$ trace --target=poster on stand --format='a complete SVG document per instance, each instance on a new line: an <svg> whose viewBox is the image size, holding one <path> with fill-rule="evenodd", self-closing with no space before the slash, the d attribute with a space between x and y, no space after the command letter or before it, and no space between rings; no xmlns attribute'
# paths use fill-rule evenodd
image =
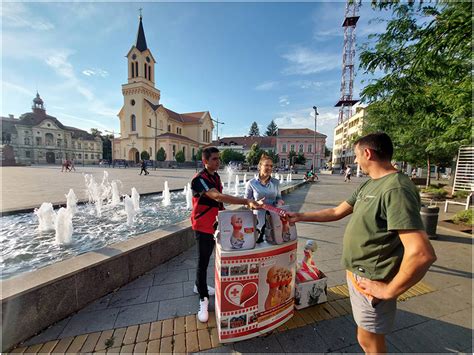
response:
<svg viewBox="0 0 474 355"><path fill-rule="evenodd" d="M246 250L255 248L256 240L256 227L254 214L250 210L240 211L225 210L227 211L220 211L218 215L219 235L219 240L223 249L228 251L235 250Z"/></svg>
<svg viewBox="0 0 474 355"><path fill-rule="evenodd" d="M262 243L252 250L245 250L236 252L226 251L218 244L216 250L216 314L219 338L222 343L230 342L252 338L269 331L281 325L293 316L294 308L294 294L296 267L296 256L297 242L293 241L282 245L271 245L267 243Z"/></svg>

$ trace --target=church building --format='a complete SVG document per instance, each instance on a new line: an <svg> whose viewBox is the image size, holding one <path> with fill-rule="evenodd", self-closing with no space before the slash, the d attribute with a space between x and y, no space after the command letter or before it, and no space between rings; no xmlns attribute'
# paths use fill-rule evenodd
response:
<svg viewBox="0 0 474 355"><path fill-rule="evenodd" d="M212 139L212 131L214 127L209 111L204 111L184 113L178 113L160 104L160 90L155 87L155 59L147 45L142 22L142 16L140 14L138 31L135 43L127 54L128 82L122 85L123 105L118 115L120 122L120 137L113 140L113 159L123 159L138 162L143 151L149 152L150 159L155 160L157 151L163 148L166 154L166 161L175 161L176 153L183 151L186 161L192 161L193 157L199 148L210 143Z"/></svg>

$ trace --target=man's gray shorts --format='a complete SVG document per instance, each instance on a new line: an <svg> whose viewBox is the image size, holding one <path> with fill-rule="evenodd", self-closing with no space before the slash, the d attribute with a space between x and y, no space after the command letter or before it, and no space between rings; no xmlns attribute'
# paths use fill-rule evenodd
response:
<svg viewBox="0 0 474 355"><path fill-rule="evenodd" d="M350 277L348 275L347 280L353 315L355 321L358 326L372 333L379 334L386 334L390 332L394 322L396 310L396 299L392 300L369 300L368 296L364 295L355 288ZM357 281L362 278L355 274L352 274Z"/></svg>

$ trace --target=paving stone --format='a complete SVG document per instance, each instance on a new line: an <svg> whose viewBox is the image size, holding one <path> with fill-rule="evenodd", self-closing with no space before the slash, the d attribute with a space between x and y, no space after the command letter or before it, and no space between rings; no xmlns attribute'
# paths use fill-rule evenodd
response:
<svg viewBox="0 0 474 355"><path fill-rule="evenodd" d="M168 337L173 335L174 321L173 317L162 321L162 337Z"/></svg>
<svg viewBox="0 0 474 355"><path fill-rule="evenodd" d="M353 325L343 317L338 318L324 321L320 322L314 324L314 327L318 333L327 345L328 351L332 351L346 347L357 343L356 335L356 331Z"/></svg>
<svg viewBox="0 0 474 355"><path fill-rule="evenodd" d="M40 350L43 345L44 344L36 344L28 347L25 351L25 353L35 354L36 353Z"/></svg>
<svg viewBox="0 0 474 355"><path fill-rule="evenodd" d="M194 268L196 267L196 259L181 258L185 260L180 260L179 256L175 258L168 264L168 271L175 270L180 270Z"/></svg>
<svg viewBox="0 0 474 355"><path fill-rule="evenodd" d="M184 270L178 270L174 271L159 273L155 274L154 280L153 282L153 286L157 286L161 285L188 281L188 272L185 268Z"/></svg>
<svg viewBox="0 0 474 355"><path fill-rule="evenodd" d="M113 342L112 346L115 347L121 347L127 328L125 327L121 328L115 328L112 336L113 338Z"/></svg>
<svg viewBox="0 0 474 355"><path fill-rule="evenodd" d="M197 332L195 331L191 332L187 332L186 335L186 350L188 353L191 352L195 352L199 351L199 345L198 341Z"/></svg>
<svg viewBox="0 0 474 355"><path fill-rule="evenodd" d="M183 297L196 295L193 290L194 290L195 281L193 280L191 281L187 281L182 283L183 289Z"/></svg>
<svg viewBox="0 0 474 355"><path fill-rule="evenodd" d="M149 342L147 348L147 354L158 354L160 351L160 344L161 340L159 339L157 339Z"/></svg>
<svg viewBox="0 0 474 355"><path fill-rule="evenodd" d="M112 297L112 294L109 294L89 304L77 313L94 311L105 309L106 309Z"/></svg>
<svg viewBox="0 0 474 355"><path fill-rule="evenodd" d="M388 340L404 353L418 352L429 353L433 353L448 352L449 350L442 344L438 340L431 337L426 336L423 332L418 329L418 326L403 329L392 333L387 336Z"/></svg>
<svg viewBox="0 0 474 355"><path fill-rule="evenodd" d="M128 306L120 308L115 324L115 327L123 327L135 324L139 324L152 322L157 320L158 311L159 307L159 302L151 302L153 303L148 303Z"/></svg>
<svg viewBox="0 0 474 355"><path fill-rule="evenodd" d="M209 349L212 347L210 337L210 333L208 329L206 328L207 329L202 329L198 330L197 334L198 338L199 348L201 351Z"/></svg>
<svg viewBox="0 0 474 355"><path fill-rule="evenodd" d="M161 320L169 318L174 318L180 316L184 316L197 313L199 306L199 298L196 296L190 296L177 299L160 301L158 317L158 320Z"/></svg>
<svg viewBox="0 0 474 355"><path fill-rule="evenodd" d="M154 302L163 300L180 298L184 296L183 291L183 283L173 283L175 284L170 284L151 287L148 294L147 302Z"/></svg>
<svg viewBox="0 0 474 355"><path fill-rule="evenodd" d="M23 343L22 345L27 346L41 343L45 343L49 341L58 339L61 333L67 325L71 318L72 317L68 317L46 329L39 334L31 338Z"/></svg>
<svg viewBox="0 0 474 355"><path fill-rule="evenodd" d="M51 353L59 341L60 340L54 340L43 344L41 348L38 352L38 354L47 354Z"/></svg>
<svg viewBox="0 0 474 355"><path fill-rule="evenodd" d="M125 345L131 344L135 343L137 332L138 334L138 325L135 325L127 327L122 343Z"/></svg>
<svg viewBox="0 0 474 355"><path fill-rule="evenodd" d="M88 334L83 334L85 335L80 335L75 337L67 349L66 353L78 353L82 347L83 347L88 336ZM54 350L54 352L59 352L59 349L58 351L56 347Z"/></svg>
<svg viewBox="0 0 474 355"><path fill-rule="evenodd" d="M96 332L94 333L88 334L85 342L80 351L83 353L92 353L100 337L101 332Z"/></svg>
<svg viewBox="0 0 474 355"><path fill-rule="evenodd" d="M118 309L106 309L102 310L84 313L79 313L73 316L64 329L61 334L61 337L71 336L105 330L114 328L113 327L119 311Z"/></svg>
<svg viewBox="0 0 474 355"><path fill-rule="evenodd" d="M135 345L133 352L135 354L142 354L146 353L147 347L147 343L145 342L137 342Z"/></svg>
<svg viewBox="0 0 474 355"><path fill-rule="evenodd" d="M218 347L220 344L219 339L218 332L217 328L211 328L210 331L211 332L210 336L211 344L213 348Z"/></svg>
<svg viewBox="0 0 474 355"><path fill-rule="evenodd" d="M74 340L74 337L70 336L72 337L67 337L60 340L54 349L54 353L66 353L66 351ZM27 350L26 352L33 352L28 349Z"/></svg>
<svg viewBox="0 0 474 355"><path fill-rule="evenodd" d="M214 348L206 350L199 353L206 354L210 353L229 354L236 354L236 352L235 352L232 344L228 344L228 345L221 346Z"/></svg>
<svg viewBox="0 0 474 355"><path fill-rule="evenodd" d="M153 282L154 276L150 274L145 274L147 275L143 275L135 280L122 287L120 290L128 290L142 288L148 288L152 286Z"/></svg>
<svg viewBox="0 0 474 355"><path fill-rule="evenodd" d="M95 350L96 351L98 351L103 350L107 348L106 342L110 341L111 337L112 338L114 331L112 328L111 330L107 330L102 332L96 345Z"/></svg>
<svg viewBox="0 0 474 355"><path fill-rule="evenodd" d="M136 341L137 343L146 341L149 339L150 329L150 323L140 324L139 329L137 335Z"/></svg>
<svg viewBox="0 0 474 355"><path fill-rule="evenodd" d="M174 319L174 323L173 334L176 335L181 333L185 333L185 317L179 317Z"/></svg>
<svg viewBox="0 0 474 355"><path fill-rule="evenodd" d="M276 335L277 334L269 334L271 335L258 337L247 340L241 341L234 343L234 350L241 353L250 353L248 352L257 353L280 353L284 351Z"/></svg>
<svg viewBox="0 0 474 355"><path fill-rule="evenodd" d="M306 352L315 353L322 353L328 351L328 347L322 338L314 328L310 326L293 329L283 332L278 332L274 336L283 349L282 352L293 353L302 353Z"/></svg>
<svg viewBox="0 0 474 355"><path fill-rule="evenodd" d="M197 320L195 315L189 315L185 317L185 321L186 331L187 332L195 331L197 328Z"/></svg>
<svg viewBox="0 0 474 355"><path fill-rule="evenodd" d="M115 347L107 349L107 354L119 354L121 349L121 347Z"/></svg>
<svg viewBox="0 0 474 355"><path fill-rule="evenodd" d="M9 353L22 354L26 351L27 347L18 347L14 349Z"/></svg>
<svg viewBox="0 0 474 355"><path fill-rule="evenodd" d="M165 337L161 338L160 343L160 353L171 353L173 350L173 337L171 336L167 337Z"/></svg>
<svg viewBox="0 0 474 355"><path fill-rule="evenodd" d="M428 339L432 339L433 343L439 343L445 350L440 351L453 351L460 352L464 349L472 345L472 328L467 328L454 324L450 324L440 319L441 320L432 320L415 326L415 328L423 333ZM473 310L469 309L464 311L465 313Z"/></svg>
<svg viewBox="0 0 474 355"><path fill-rule="evenodd" d="M134 346L136 345L132 344L130 344L123 346L120 350L120 354L132 354L133 352Z"/></svg>
<svg viewBox="0 0 474 355"><path fill-rule="evenodd" d="M138 289L132 289L120 291L116 292L113 296L108 305L108 308L117 307L127 306L137 304L141 304L146 302L149 288L140 288Z"/></svg>
<svg viewBox="0 0 474 355"><path fill-rule="evenodd" d="M161 337L162 321L154 321L156 322L152 322L150 328L150 333L149 340L151 340L160 339Z"/></svg>
<svg viewBox="0 0 474 355"><path fill-rule="evenodd" d="M173 336L173 353L181 353L181 354L186 352L185 333L181 333Z"/></svg>

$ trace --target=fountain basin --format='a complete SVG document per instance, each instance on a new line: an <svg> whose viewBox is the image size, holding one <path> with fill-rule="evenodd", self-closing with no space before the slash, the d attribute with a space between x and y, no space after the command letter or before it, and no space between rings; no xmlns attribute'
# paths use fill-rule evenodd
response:
<svg viewBox="0 0 474 355"><path fill-rule="evenodd" d="M122 286L132 281L139 276L190 248L195 243L190 221L185 221L164 227L121 242L62 261L0 282L2 309L2 351L6 351L15 345L29 338L54 323L83 308L88 304ZM286 194L303 185L304 182L282 189L282 194ZM229 206L231 210L239 206Z"/></svg>

